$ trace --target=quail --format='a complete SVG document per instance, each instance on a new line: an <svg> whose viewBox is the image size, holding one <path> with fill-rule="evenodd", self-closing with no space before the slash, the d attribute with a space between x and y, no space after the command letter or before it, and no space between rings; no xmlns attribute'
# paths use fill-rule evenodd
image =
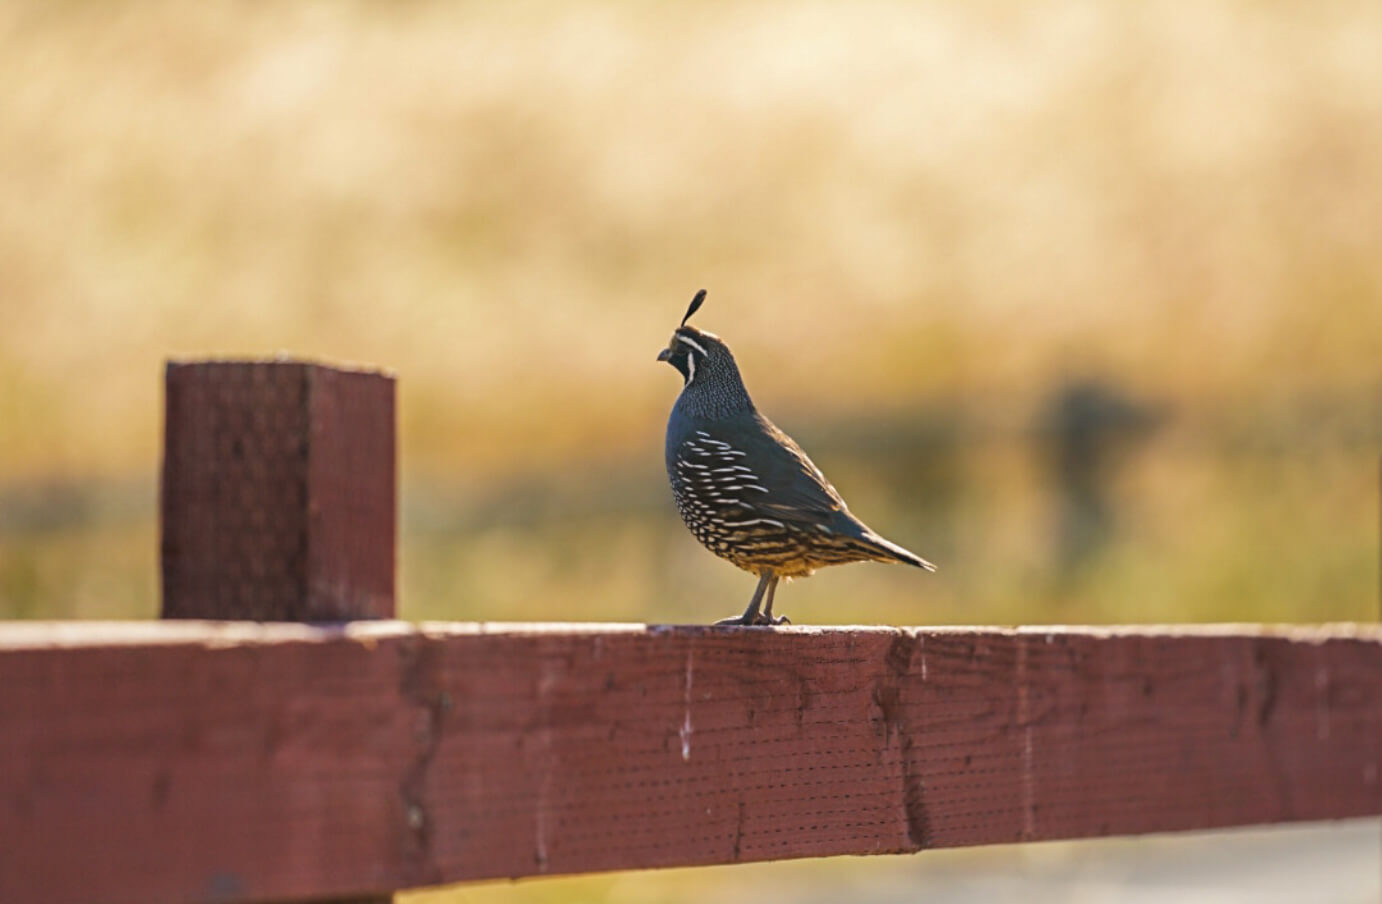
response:
<svg viewBox="0 0 1382 904"><path fill-rule="evenodd" d="M704 302L706 291L696 293L681 323L657 358L679 370L685 383L669 417L665 445L666 466L677 508L688 529L712 552L760 578L744 614L720 620L717 625L774 625L788 622L785 616L773 616L774 591L779 580L809 576L820 567L859 561L898 562L934 571L933 564L878 535L850 512L842 498L802 449L753 405L730 349L718 336L686 324Z"/></svg>

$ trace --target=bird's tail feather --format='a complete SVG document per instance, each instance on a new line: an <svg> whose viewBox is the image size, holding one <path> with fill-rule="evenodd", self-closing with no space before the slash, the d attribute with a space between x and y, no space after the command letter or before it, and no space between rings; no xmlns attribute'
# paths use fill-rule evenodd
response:
<svg viewBox="0 0 1382 904"><path fill-rule="evenodd" d="M870 531L858 539L862 544L878 554L879 559L885 561L894 561L915 566L930 572L937 570L935 565L904 548Z"/></svg>

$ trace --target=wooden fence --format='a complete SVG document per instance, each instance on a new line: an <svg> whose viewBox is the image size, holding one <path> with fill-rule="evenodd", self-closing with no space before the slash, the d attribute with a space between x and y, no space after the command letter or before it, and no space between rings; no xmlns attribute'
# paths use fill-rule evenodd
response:
<svg viewBox="0 0 1382 904"><path fill-rule="evenodd" d="M399 888L483 878L868 853L1382 814L1382 632L1376 626L973 629L667 627L635 625L413 625L392 621L395 517L393 381L291 362L170 365L163 491L163 611L165 623L9 623L0 632L0 902L255 901L335 897L380 901Z"/></svg>

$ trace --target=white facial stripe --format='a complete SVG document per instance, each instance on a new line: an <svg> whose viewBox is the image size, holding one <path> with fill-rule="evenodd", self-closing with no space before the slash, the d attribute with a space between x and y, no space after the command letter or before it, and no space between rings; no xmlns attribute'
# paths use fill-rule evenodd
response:
<svg viewBox="0 0 1382 904"><path fill-rule="evenodd" d="M708 354L705 349L700 344L689 338L680 334L676 334L676 339L681 342L685 343L699 351L704 355Z"/></svg>
<svg viewBox="0 0 1382 904"><path fill-rule="evenodd" d="M688 385L694 379L696 367L694 355L688 353L687 360L688 373L686 381Z"/></svg>

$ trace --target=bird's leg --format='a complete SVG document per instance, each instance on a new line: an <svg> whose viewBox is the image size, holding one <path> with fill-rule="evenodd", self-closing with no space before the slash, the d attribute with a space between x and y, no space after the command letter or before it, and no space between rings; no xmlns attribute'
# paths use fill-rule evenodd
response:
<svg viewBox="0 0 1382 904"><path fill-rule="evenodd" d="M772 571L764 571L760 577L760 581L748 606L742 616L738 616L721 619L713 624L722 626L735 625L753 625L759 623L759 607L765 591L772 582Z"/></svg>
<svg viewBox="0 0 1382 904"><path fill-rule="evenodd" d="M773 606L775 591L779 579L775 576L768 586L762 614L757 617L756 624L773 625L790 624L790 620L784 615L773 617Z"/></svg>

